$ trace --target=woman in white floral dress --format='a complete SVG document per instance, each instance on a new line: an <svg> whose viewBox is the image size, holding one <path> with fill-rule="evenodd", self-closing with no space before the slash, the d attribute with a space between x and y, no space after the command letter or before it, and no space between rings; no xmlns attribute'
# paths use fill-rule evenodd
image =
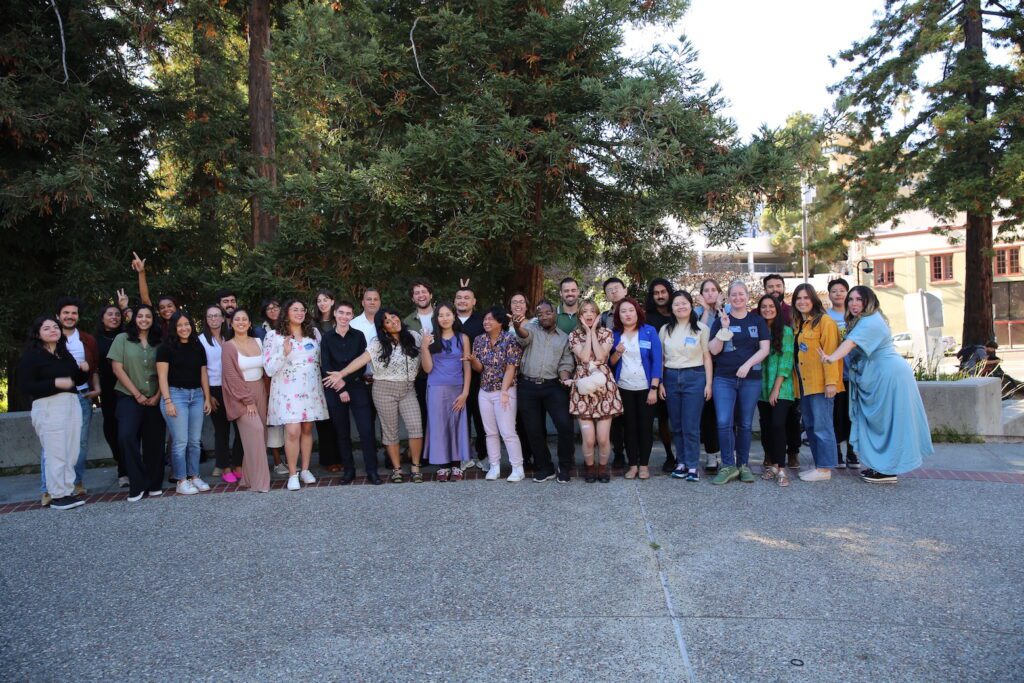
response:
<svg viewBox="0 0 1024 683"><path fill-rule="evenodd" d="M284 312L277 326L277 334L268 336L264 350L265 371L271 378L268 412L268 425L285 425L285 451L289 475L287 489L298 490L300 480L306 484L314 484L316 480L309 470L313 440L312 433L314 422L328 418L328 413L320 376L320 345L303 302L294 299L286 302L283 308ZM296 471L301 451L301 472Z"/></svg>

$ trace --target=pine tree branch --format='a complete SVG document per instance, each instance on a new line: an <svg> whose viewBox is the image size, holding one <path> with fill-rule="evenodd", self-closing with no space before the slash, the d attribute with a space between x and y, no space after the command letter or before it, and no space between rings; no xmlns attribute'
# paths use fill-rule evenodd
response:
<svg viewBox="0 0 1024 683"><path fill-rule="evenodd" d="M61 84L66 84L69 80L69 78L66 61L66 46L63 25L61 16L54 0L50 0L50 3L57 17L61 42L61 56L64 75L64 80Z"/></svg>
<svg viewBox="0 0 1024 683"><path fill-rule="evenodd" d="M428 82L423 75L418 59L417 50L413 36L414 31L419 20L418 16L414 21L409 33L409 37L413 52L416 68L422 81L427 84L436 95L440 96L440 93L435 89L433 85Z"/></svg>

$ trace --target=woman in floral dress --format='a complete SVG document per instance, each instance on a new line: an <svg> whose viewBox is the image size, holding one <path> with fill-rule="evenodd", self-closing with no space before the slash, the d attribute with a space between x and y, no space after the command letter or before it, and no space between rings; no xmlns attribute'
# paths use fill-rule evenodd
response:
<svg viewBox="0 0 1024 683"><path fill-rule="evenodd" d="M568 343L576 359L575 377L570 396L570 413L577 416L580 426L586 470L585 481L591 483L598 481L605 483L610 482L610 470L608 462L611 451L610 433L612 418L623 414L623 407L619 391L607 362L611 352L613 343L613 331L599 326L600 314L596 304L591 300L587 300L580 307L578 327L570 334ZM584 395L579 392L576 383L594 372L604 375L604 383L597 391ZM595 443L598 450L598 458L595 464Z"/></svg>
<svg viewBox="0 0 1024 683"><path fill-rule="evenodd" d="M315 484L316 480L309 470L312 447L312 433L314 422L328 418L328 413L320 377L320 345L316 338L312 323L302 302L292 299L283 305L284 313L279 321L276 334L268 336L264 348L265 371L271 378L268 412L268 425L285 425L285 451L289 474L287 489L299 490L301 481L306 484ZM296 472L300 451L302 472Z"/></svg>

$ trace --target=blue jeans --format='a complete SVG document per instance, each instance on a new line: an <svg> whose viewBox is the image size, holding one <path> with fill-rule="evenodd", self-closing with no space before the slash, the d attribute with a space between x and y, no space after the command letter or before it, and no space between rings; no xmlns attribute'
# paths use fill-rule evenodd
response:
<svg viewBox="0 0 1024 683"><path fill-rule="evenodd" d="M761 379L715 376L713 380L713 400L716 413L722 463L724 467L748 465L751 441L752 423L761 391Z"/></svg>
<svg viewBox="0 0 1024 683"><path fill-rule="evenodd" d="M161 400L160 409L172 438L171 464L174 477L179 480L199 476L200 445L204 416L204 396L201 389L189 389L170 387L170 398L176 409L176 417L167 417L167 403Z"/></svg>
<svg viewBox="0 0 1024 683"><path fill-rule="evenodd" d="M801 396L800 402L802 419L808 438L816 468L834 468L837 463L837 445L834 430L834 398L826 398L823 393Z"/></svg>
<svg viewBox="0 0 1024 683"><path fill-rule="evenodd" d="M82 424L79 451L74 468L75 474L75 484L82 484L87 458L87 452L93 406L92 401L79 394L78 398L82 409ZM41 453L40 467L41 471L41 493L46 493L45 466L45 449Z"/></svg>
<svg viewBox="0 0 1024 683"><path fill-rule="evenodd" d="M703 366L693 368L681 369L666 368L664 382L666 394L666 405L678 461L688 469L696 469L699 463L700 445L700 423L704 405L705 372Z"/></svg>

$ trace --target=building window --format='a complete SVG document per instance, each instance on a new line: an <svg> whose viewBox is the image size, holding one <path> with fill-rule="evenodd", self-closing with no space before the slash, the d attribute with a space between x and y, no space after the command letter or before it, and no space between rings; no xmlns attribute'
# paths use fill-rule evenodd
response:
<svg viewBox="0 0 1024 683"><path fill-rule="evenodd" d="M883 260L874 260L874 264L875 277L874 281L876 287L888 287L894 285L894 259L885 259Z"/></svg>
<svg viewBox="0 0 1024 683"><path fill-rule="evenodd" d="M952 254L931 255L931 282L945 282L953 280L952 264L953 258Z"/></svg>
<svg viewBox="0 0 1024 683"><path fill-rule="evenodd" d="M1018 275L1021 274L1020 257L1020 247L996 249L993 269L996 276Z"/></svg>

